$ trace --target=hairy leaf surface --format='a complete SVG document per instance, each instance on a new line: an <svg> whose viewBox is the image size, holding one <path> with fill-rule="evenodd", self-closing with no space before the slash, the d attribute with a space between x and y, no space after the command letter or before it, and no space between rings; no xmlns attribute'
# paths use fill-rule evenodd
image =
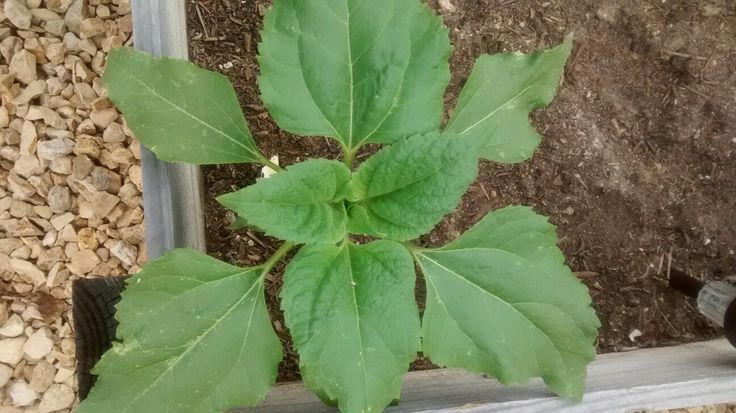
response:
<svg viewBox="0 0 736 413"><path fill-rule="evenodd" d="M284 171L276 174L267 179L261 179L255 184L239 191L221 196L217 200L225 206L233 210L250 225L260 228L270 235L293 242L302 243L324 242L336 243L346 235L347 215L343 200L349 196L351 176L350 170L340 162L323 159L307 160L289 167Z"/></svg>
<svg viewBox="0 0 736 413"><path fill-rule="evenodd" d="M463 90L446 130L478 141L482 144L480 152L481 158L506 163L520 162L531 157L542 139L529 122L529 114L532 110L549 105L554 97L559 84L561 75L572 48L572 36L569 36L562 45L550 50L541 51L526 55L519 53L508 53L493 55L484 55L479 58Z"/></svg>
<svg viewBox="0 0 736 413"><path fill-rule="evenodd" d="M451 50L448 34L440 19L418 0L276 0L273 7L266 15L259 59L261 70L259 81L264 103L280 127L294 134L328 136L338 139L351 150L367 142L391 143L403 137L438 129L443 111L443 94L450 77L448 58Z"/></svg>
<svg viewBox="0 0 736 413"><path fill-rule="evenodd" d="M473 146L467 141L458 137L435 132L425 135L418 135L383 149L360 166L354 177L354 192L358 202L350 208L350 230L355 233L362 233L397 240L407 240L416 238L432 229L443 216L453 211L477 174L477 156Z"/></svg>
<svg viewBox="0 0 736 413"><path fill-rule="evenodd" d="M147 264L143 270L129 281L116 315L120 323L116 334L122 341L105 354L94 370L100 376L89 397L81 405L78 413L119 412L160 412L164 413L197 412L219 413L233 407L253 405L264 397L275 380L278 364L282 357L280 341L274 332L266 309L263 288L264 271L259 268L237 268L191 250L175 250L162 258Z"/></svg>
<svg viewBox="0 0 736 413"><path fill-rule="evenodd" d="M256 162L263 159L253 140L242 113L234 90L229 80L223 75L202 69L186 61L168 58L157 59L145 53L128 48L119 48L111 51L109 55L104 80L109 96L126 118L128 125L142 143L160 158L169 161L196 164L211 164Z"/></svg>
<svg viewBox="0 0 736 413"><path fill-rule="evenodd" d="M314 245L304 247L288 267L281 296L286 323L290 330L300 357L301 372L306 385L326 399L336 400L343 413L379 412L393 400L399 397L402 377L415 357L420 346L418 310L414 296L415 274L411 256L402 245L389 241L378 241L367 245Z"/></svg>
<svg viewBox="0 0 736 413"><path fill-rule="evenodd" d="M527 208L511 207L491 213L453 244L439 250L426 250L418 253L417 258L427 281L427 302L423 320L423 352L437 364L490 374L506 384L525 383L530 377L541 376L553 391L566 398L580 399L583 393L587 364L595 358L594 343L599 325L586 289L564 264L564 257L556 245L557 240L553 226Z"/></svg>

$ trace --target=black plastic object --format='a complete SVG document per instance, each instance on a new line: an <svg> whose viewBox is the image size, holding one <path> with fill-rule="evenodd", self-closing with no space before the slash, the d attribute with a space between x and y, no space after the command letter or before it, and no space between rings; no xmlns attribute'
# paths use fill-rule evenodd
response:
<svg viewBox="0 0 736 413"><path fill-rule="evenodd" d="M96 380L96 376L91 374L91 370L116 339L117 322L115 318L115 305L120 301L121 293L125 288L124 280L128 277L109 277L105 278L79 279L72 283L72 305L75 333L77 368L77 374L80 400L84 401Z"/></svg>
<svg viewBox="0 0 736 413"><path fill-rule="evenodd" d="M676 290L692 298L697 298L700 291L706 284L705 282L694 278L677 269L672 268L670 271L669 285Z"/></svg>
<svg viewBox="0 0 736 413"><path fill-rule="evenodd" d="M698 300L698 310L715 323L724 327L726 337L731 344L736 348L736 298L732 298L729 305L726 292L725 296L722 292L716 294L717 311L706 311L705 308L713 308L708 301L702 302L699 298L703 290L715 284L710 284L690 276L679 270L672 268L670 272L669 285L674 289L690 297Z"/></svg>
<svg viewBox="0 0 736 413"><path fill-rule="evenodd" d="M727 312L725 317L724 328L726 333L726 337L733 346L736 347L736 301L732 302Z"/></svg>

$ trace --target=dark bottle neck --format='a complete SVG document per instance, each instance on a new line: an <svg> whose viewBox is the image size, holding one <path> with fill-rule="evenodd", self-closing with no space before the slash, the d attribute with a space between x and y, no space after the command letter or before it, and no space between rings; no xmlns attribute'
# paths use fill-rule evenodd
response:
<svg viewBox="0 0 736 413"><path fill-rule="evenodd" d="M726 313L724 325L726 336L730 343L736 348L736 299L730 305Z"/></svg>
<svg viewBox="0 0 736 413"><path fill-rule="evenodd" d="M679 270L672 268L670 271L669 285L676 290L692 298L697 298L700 291L706 284L706 283L690 276Z"/></svg>

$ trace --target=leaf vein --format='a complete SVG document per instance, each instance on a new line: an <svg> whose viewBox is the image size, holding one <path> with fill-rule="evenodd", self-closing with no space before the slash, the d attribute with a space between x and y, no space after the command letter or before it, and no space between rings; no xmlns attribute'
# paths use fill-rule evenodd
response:
<svg viewBox="0 0 736 413"><path fill-rule="evenodd" d="M163 378L166 374L173 370L186 355L187 355L205 338L247 298L256 286L260 285L263 275L262 275L260 279L255 281L251 287L244 293L240 300L239 300L234 304L206 330L203 333L196 337L189 348L171 362L167 369L160 374L155 380L127 404L121 413L128 412L133 404L153 389Z"/></svg>
<svg viewBox="0 0 736 413"><path fill-rule="evenodd" d="M467 278L423 254L419 254L424 258L457 277L483 293L495 299L499 302L507 306L528 321L530 325L534 327L553 347L562 361L562 351L554 340L551 339L548 334L525 314L510 303L478 285ZM518 257L523 261L525 260Z"/></svg>
<svg viewBox="0 0 736 413"><path fill-rule="evenodd" d="M138 78L133 74L129 73L130 78L137 82L146 89L149 90L151 94L160 99L182 113L192 118L197 122L223 136L232 142L246 150L249 153L258 159L258 154L252 149L233 137L196 116L185 109L177 105L159 93L142 80Z"/></svg>

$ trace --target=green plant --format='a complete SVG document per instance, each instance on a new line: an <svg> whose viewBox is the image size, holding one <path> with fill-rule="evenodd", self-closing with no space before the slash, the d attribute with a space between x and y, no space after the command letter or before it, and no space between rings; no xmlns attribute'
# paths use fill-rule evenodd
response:
<svg viewBox="0 0 736 413"><path fill-rule="evenodd" d="M110 95L141 142L164 160L202 164L250 162L268 165L280 172L245 189L218 198L247 224L286 241L265 264L252 268L237 268L191 250L178 250L150 263L131 280L117 311L120 341L94 368L100 379L79 412L211 412L258 403L273 385L282 352L265 307L263 279L294 246L304 244L286 269L281 305L296 347L305 384L327 402L337 404L345 413L378 412L399 396L402 377L420 350L438 364L488 374L509 385L540 375L554 392L569 399L582 398L586 366L595 356L594 343L599 325L586 290L565 265L552 224L526 207L509 207L491 213L451 244L439 249L423 249L408 242L431 230L443 216L452 212L476 177L479 158L501 162L519 162L531 157L541 139L527 120L531 110L551 103L572 45L571 36L558 48L526 55L515 53L480 57L446 126L442 128L443 94L449 80L450 40L441 22L420 0L277 0L266 16L260 52L262 100L280 127L296 135L332 137L344 147L344 162L316 158L282 169L259 152L242 115L233 88L225 77L174 59L157 59L129 49L112 50L104 79ZM422 321L414 295L416 262L426 281L427 295ZM358 148L368 143L384 144L383 148L353 171L353 161ZM360 245L350 234L365 234L380 240Z"/></svg>

